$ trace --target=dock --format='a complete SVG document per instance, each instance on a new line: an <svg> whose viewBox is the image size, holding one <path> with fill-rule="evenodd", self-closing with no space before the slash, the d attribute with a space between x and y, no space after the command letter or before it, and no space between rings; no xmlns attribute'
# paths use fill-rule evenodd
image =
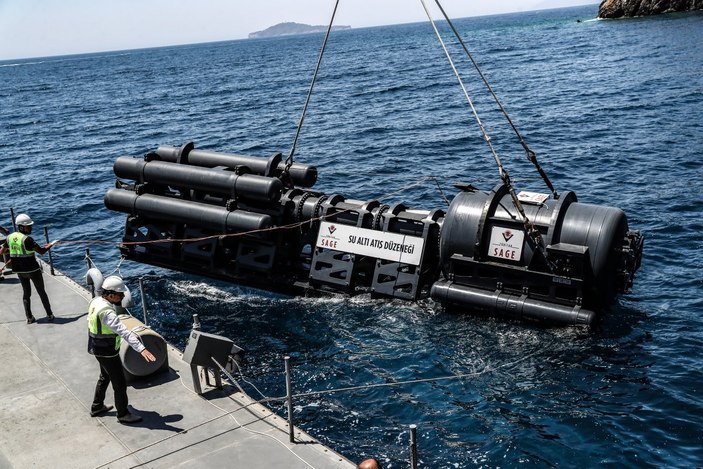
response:
<svg viewBox="0 0 703 469"><path fill-rule="evenodd" d="M309 468L353 468L357 466L296 427L294 431L295 443L289 442L288 422L227 383L220 389L204 386L202 396L193 391L190 366L182 360L182 352L168 345L169 370L132 382L128 389L130 406L145 419L139 424L125 425L119 423L113 410L99 417L90 417L89 411L99 371L97 360L87 352L87 308L92 295L83 287L58 271L53 277L44 263L44 280L56 319L52 322L47 321L39 298L33 288L32 307L37 323L27 325L22 304L22 289L16 275L8 275L0 284L0 350L2 354L0 373L0 468L163 468L186 467ZM114 404L111 386L104 401L108 405Z"/></svg>

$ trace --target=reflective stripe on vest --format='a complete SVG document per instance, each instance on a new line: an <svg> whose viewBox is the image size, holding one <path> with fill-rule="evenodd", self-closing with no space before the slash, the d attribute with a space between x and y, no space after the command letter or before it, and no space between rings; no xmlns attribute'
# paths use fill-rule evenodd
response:
<svg viewBox="0 0 703 469"><path fill-rule="evenodd" d="M104 315L111 311L115 312L115 306L102 297L97 297L92 300L89 307L88 316L88 326L89 338L88 349L89 353L99 356L114 356L119 353L121 342L121 337L104 324Z"/></svg>
<svg viewBox="0 0 703 469"><path fill-rule="evenodd" d="M12 266L14 272L20 274L31 273L41 269L35 259L35 251L26 249L24 244L28 236L20 232L13 232L7 239L11 259L13 260Z"/></svg>

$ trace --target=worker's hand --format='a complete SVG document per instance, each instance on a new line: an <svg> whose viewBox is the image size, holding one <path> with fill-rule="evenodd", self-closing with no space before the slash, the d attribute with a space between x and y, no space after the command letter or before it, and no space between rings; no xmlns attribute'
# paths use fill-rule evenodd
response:
<svg viewBox="0 0 703 469"><path fill-rule="evenodd" d="M150 362L154 362L156 361L156 357L147 349L145 349L141 352L141 356L147 361Z"/></svg>

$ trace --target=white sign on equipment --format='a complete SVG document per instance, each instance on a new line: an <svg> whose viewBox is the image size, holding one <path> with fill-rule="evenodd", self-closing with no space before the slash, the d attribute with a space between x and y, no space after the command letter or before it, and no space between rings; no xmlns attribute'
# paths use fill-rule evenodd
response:
<svg viewBox="0 0 703 469"><path fill-rule="evenodd" d="M521 255L524 239L524 232L519 230L514 230L509 228L494 226L491 233L488 255L493 257L518 262L521 260Z"/></svg>
<svg viewBox="0 0 703 469"><path fill-rule="evenodd" d="M424 243L424 238L367 229L346 225L327 222L321 222L316 245L317 247L330 249L418 266L420 264Z"/></svg>

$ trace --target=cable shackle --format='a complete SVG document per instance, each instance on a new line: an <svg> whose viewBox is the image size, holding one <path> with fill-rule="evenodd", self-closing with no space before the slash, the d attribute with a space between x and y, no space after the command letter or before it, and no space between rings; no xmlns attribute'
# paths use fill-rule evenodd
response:
<svg viewBox="0 0 703 469"><path fill-rule="evenodd" d="M550 180L541 166L537 160L536 154L531 150L524 143L524 147L526 151L528 160L532 162L536 169L551 192L555 200L559 199L559 195Z"/></svg>

